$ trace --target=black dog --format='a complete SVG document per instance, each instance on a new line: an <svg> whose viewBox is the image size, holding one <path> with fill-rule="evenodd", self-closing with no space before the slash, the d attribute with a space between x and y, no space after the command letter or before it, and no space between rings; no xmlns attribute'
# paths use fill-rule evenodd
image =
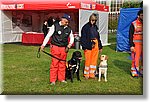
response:
<svg viewBox="0 0 150 102"><path fill-rule="evenodd" d="M66 79L71 79L71 82L73 82L73 76L75 72L76 74L78 82L79 81L81 81L79 76L80 62L81 58L82 60L82 56L80 51L77 51L73 52L72 58L66 63Z"/></svg>

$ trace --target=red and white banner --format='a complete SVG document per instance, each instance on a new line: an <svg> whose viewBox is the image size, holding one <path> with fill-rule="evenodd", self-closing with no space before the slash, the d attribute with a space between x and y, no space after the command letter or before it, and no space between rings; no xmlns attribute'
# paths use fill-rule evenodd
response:
<svg viewBox="0 0 150 102"><path fill-rule="evenodd" d="M97 2L92 2L92 0L55 0L57 1L51 0L1 0L0 6L0 10L43 10L60 9L81 9L96 10L108 12L109 8L108 6L105 6L101 4L95 3Z"/></svg>

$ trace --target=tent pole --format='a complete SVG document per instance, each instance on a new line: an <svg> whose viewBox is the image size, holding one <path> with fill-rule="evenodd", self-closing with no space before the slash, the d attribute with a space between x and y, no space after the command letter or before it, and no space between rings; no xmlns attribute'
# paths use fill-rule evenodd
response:
<svg viewBox="0 0 150 102"><path fill-rule="evenodd" d="M2 44L2 20L3 22L2 17L2 10L0 10L0 44Z"/></svg>
<svg viewBox="0 0 150 102"><path fill-rule="evenodd" d="M80 22L81 16L81 12L79 8L79 37L81 37L81 26ZM82 49L82 46L80 46L79 49Z"/></svg>
<svg viewBox="0 0 150 102"><path fill-rule="evenodd" d="M80 24L81 12L79 8L79 36L81 36L81 24Z"/></svg>

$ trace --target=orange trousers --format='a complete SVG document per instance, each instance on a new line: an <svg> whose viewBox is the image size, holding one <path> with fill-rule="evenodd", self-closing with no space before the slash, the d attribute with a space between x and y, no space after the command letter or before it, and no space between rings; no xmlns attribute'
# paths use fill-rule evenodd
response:
<svg viewBox="0 0 150 102"><path fill-rule="evenodd" d="M142 67L143 65L143 43L141 42L134 42L135 46L135 51L131 53L132 61L132 66L130 67L135 68L133 67L139 68L140 66L140 60L141 62ZM140 59L141 56L141 61Z"/></svg>
<svg viewBox="0 0 150 102"><path fill-rule="evenodd" d="M85 60L85 61L84 76L87 77L94 78L95 76L94 72L96 71L97 62L98 58L99 51L98 44L98 40L92 40L95 42L95 47L91 49L93 50L84 50Z"/></svg>
<svg viewBox="0 0 150 102"><path fill-rule="evenodd" d="M66 66L66 62L62 61L59 61L59 60L52 57L52 59L50 67L50 82L55 82L57 79L57 77L59 81L65 80L65 74ZM65 47L60 47L53 45L51 45L50 51L51 49L51 54L58 58L63 59L61 60L66 60L67 54L65 51Z"/></svg>

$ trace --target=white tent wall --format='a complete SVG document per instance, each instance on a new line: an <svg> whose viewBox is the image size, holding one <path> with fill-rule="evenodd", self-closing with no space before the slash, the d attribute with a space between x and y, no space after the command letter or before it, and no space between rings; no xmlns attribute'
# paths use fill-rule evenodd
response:
<svg viewBox="0 0 150 102"><path fill-rule="evenodd" d="M99 25L99 30L100 36L102 43L103 46L108 45L109 45L108 42L108 12L104 12L98 11L99 13L98 12L99 16L99 23L98 21Z"/></svg>
<svg viewBox="0 0 150 102"><path fill-rule="evenodd" d="M12 33L11 35L12 31L12 21L11 23L12 19L12 12L8 11L2 11L2 19L1 17L2 25L2 43L4 43L8 41L9 43L11 36L12 38Z"/></svg>
<svg viewBox="0 0 150 102"><path fill-rule="evenodd" d="M98 17L97 25L99 29L100 38L102 42L102 44L103 46L108 45L108 13L107 12L103 12L94 10L84 10L80 9L79 14L79 36L81 36L81 30L84 25L89 21L89 18L92 13L96 13Z"/></svg>
<svg viewBox="0 0 150 102"><path fill-rule="evenodd" d="M1 14L1 19L2 29L1 27L2 31L2 42L1 40L2 43L17 42L21 42L22 35L21 34L23 33L19 34L18 33L18 32L22 32L22 31L19 27L15 26L17 27L13 29L12 22L12 11L2 11Z"/></svg>

